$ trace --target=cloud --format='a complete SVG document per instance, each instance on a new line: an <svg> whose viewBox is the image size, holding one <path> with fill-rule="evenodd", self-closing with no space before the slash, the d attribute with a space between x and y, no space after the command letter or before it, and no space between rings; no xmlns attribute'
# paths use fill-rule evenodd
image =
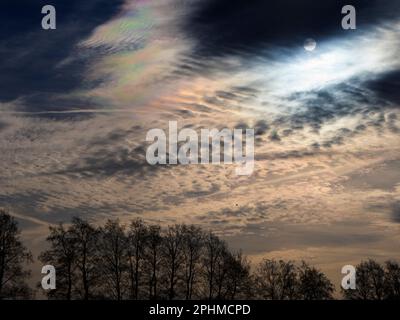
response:
<svg viewBox="0 0 400 320"><path fill-rule="evenodd" d="M122 175L127 175L131 176L136 175L140 176L149 174L160 168L158 167L153 167L148 164L144 158L145 152L143 147L138 147L131 151L126 149L99 149L91 155L83 158L79 160L79 163L71 165L64 170L53 172L50 174L59 174L76 175L82 178L85 177L94 177L98 178Z"/></svg>
<svg viewBox="0 0 400 320"><path fill-rule="evenodd" d="M55 95L68 93L86 86L94 85L83 82L83 75L92 56L79 55L75 46L92 32L96 27L109 19L117 13L123 1L90 0L84 2L73 0L66 2L57 0L52 2L57 12L57 30L42 30L41 25L42 15L40 9L49 2L40 0L16 2L7 0L2 2L0 13L1 24L6 27L1 28L0 41L0 67L2 71L0 78L0 85L2 89L0 96L0 102L7 102L19 99L24 99L23 110L64 109L68 109L68 106L54 105L52 100ZM40 106L36 101L40 96Z"/></svg>
<svg viewBox="0 0 400 320"><path fill-rule="evenodd" d="M183 29L196 41L196 53L206 56L214 56L250 54L261 55L260 49L266 46L272 47L277 46L296 47L301 46L306 38L313 37L319 40L324 40L329 37L338 36L345 36L349 34L341 28L341 20L343 16L341 12L342 7L349 3L345 1L329 0L322 2L317 2L310 0L275 0L269 1L255 0L248 2L236 0L206 0L197 2L193 11L189 14ZM399 6L398 1L387 0L383 1L351 1L358 11L358 28L363 28L371 24L385 22L397 14L393 12L398 12Z"/></svg>
<svg viewBox="0 0 400 320"><path fill-rule="evenodd" d="M400 105L400 70L394 70L384 74L380 77L376 79L371 80L366 83L366 87L378 95L382 99L388 101L392 104L396 106Z"/></svg>
<svg viewBox="0 0 400 320"><path fill-rule="evenodd" d="M398 223L399 122L398 95L399 46L397 21L384 19L398 14L398 2L390 1L355 2L359 15L359 31L346 33L340 29L340 1L247 1L129 1L115 3L93 0L56 5L60 20L56 33L39 31L41 14L36 6L39 2L31 2L15 22L14 32L1 37L0 64L7 72L0 76L0 84L4 84L0 99L0 205L9 207L24 220L41 224L68 221L72 215L78 214L100 223L107 218L116 217L126 220L139 216L149 221L165 224L178 223L194 223L212 229L228 238L231 243L252 253L280 252L287 255L346 248L346 253L378 246L389 248ZM234 174L235 165L213 165L153 167L145 162L146 132L152 128L166 128L171 120L178 121L179 128L254 128L256 136L255 172L251 177L239 177ZM306 35L318 38L318 50L307 54L301 46ZM0 11L5 23L12 23L6 11ZM10 2L10 10L23 8ZM25 223L25 228L35 228L31 223ZM284 7L293 9L285 15Z"/></svg>

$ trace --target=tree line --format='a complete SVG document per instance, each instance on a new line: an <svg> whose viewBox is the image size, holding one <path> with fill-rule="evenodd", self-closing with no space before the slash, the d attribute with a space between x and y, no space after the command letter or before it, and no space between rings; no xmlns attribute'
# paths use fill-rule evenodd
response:
<svg viewBox="0 0 400 320"><path fill-rule="evenodd" d="M71 224L51 226L47 238L48 247L37 258L44 264L54 265L56 272L56 289L44 292L49 299L76 300L102 299L113 300L162 300L185 299L224 300L251 299L274 300L325 300L334 298L335 287L324 273L305 262L297 263L290 261L264 259L254 267L241 252L233 252L223 240L211 232L207 232L194 225L178 224L164 228L136 219L127 225L121 224L119 220L108 220L103 226L97 227L85 220L75 217ZM4 210L0 210L0 299L32 299L34 291L25 283L31 274L26 268L32 261L32 255L20 240L20 232L14 218ZM343 298L372 300L385 299L400 299L400 267L395 261L389 261L382 265L372 260L368 260L357 265L357 290L342 290Z"/></svg>

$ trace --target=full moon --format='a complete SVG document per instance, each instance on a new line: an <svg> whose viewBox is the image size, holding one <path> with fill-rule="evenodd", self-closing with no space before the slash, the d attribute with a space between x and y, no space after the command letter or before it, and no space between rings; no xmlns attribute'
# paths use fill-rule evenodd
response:
<svg viewBox="0 0 400 320"><path fill-rule="evenodd" d="M317 46L317 42L313 39L311 38L309 38L305 40L304 45L304 49L307 51L314 51Z"/></svg>

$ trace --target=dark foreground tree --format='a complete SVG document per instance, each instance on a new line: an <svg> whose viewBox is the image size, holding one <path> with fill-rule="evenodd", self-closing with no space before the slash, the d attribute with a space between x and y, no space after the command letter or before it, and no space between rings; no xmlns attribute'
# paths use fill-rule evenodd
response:
<svg viewBox="0 0 400 320"><path fill-rule="evenodd" d="M142 288L144 283L143 276L146 267L145 260L145 249L147 244L149 232L148 233L148 228L145 224L141 219L136 219L130 224L129 231L127 237L127 250L129 269L130 293L130 298L136 300L140 298L144 298L144 294Z"/></svg>
<svg viewBox="0 0 400 320"><path fill-rule="evenodd" d="M399 264L393 261L389 261L382 265L371 259L365 261L356 266L356 290L341 290L345 298L355 300L367 300L400 299L400 269Z"/></svg>
<svg viewBox="0 0 400 320"><path fill-rule="evenodd" d="M328 300L333 299L334 286L324 273L313 267L304 262L303 261L299 269L299 291L298 289L299 298L305 300Z"/></svg>
<svg viewBox="0 0 400 320"><path fill-rule="evenodd" d="M242 253L238 252L239 253L230 253L226 262L227 268L228 270L225 284L226 288L224 299L232 300L239 299L249 299L254 297L253 286L253 280L250 271L250 264Z"/></svg>
<svg viewBox="0 0 400 320"><path fill-rule="evenodd" d="M27 299L31 297L32 293L25 281L29 277L30 272L24 269L24 265L32 262L32 256L22 243L20 239L20 234L17 223L13 217L4 210L0 209L0 299Z"/></svg>
<svg viewBox="0 0 400 320"><path fill-rule="evenodd" d="M48 297L51 299L56 299L69 300L73 299L73 290L77 281L77 276L75 272L76 267L75 239L70 229L65 228L63 224L61 224L55 227L50 227L50 233L46 240L50 245L50 248L40 254L39 259L43 263L52 265L56 268L57 284L56 289L47 292Z"/></svg>
<svg viewBox="0 0 400 320"><path fill-rule="evenodd" d="M65 300L78 299L87 300L96 296L99 279L98 260L98 235L99 231L88 222L79 218L73 218L71 226L65 227L62 223L55 227L51 226L49 235L46 240L50 245L49 249L41 253L39 260L47 264L53 265L56 269L57 281L57 289L46 292L51 299L61 299Z"/></svg>
<svg viewBox="0 0 400 320"><path fill-rule="evenodd" d="M299 283L296 265L291 261L286 262L282 260L279 261L266 259L260 263L256 274L257 292L257 297L261 299L276 300L292 300L297 298L299 294Z"/></svg>
<svg viewBox="0 0 400 320"><path fill-rule="evenodd" d="M127 293L127 286L128 282L126 277L128 269L128 243L127 238L124 232L124 228L120 224L118 220L108 220L105 226L100 229L99 254L100 259L99 262L102 291L105 297L115 300L122 300Z"/></svg>
<svg viewBox="0 0 400 320"><path fill-rule="evenodd" d="M199 292L195 292L196 284L200 281L201 259L204 237L202 230L200 228L193 226L188 226L184 225L182 228L183 238L183 244L182 248L183 254L184 280L185 290L184 297L186 300L190 300Z"/></svg>
<svg viewBox="0 0 400 320"><path fill-rule="evenodd" d="M398 263L394 261L387 261L385 264L385 276L384 285L385 297L386 299L395 300L400 300L400 267Z"/></svg>
<svg viewBox="0 0 400 320"><path fill-rule="evenodd" d="M204 245L203 256L202 260L203 270L202 274L204 281L203 286L204 296L202 297L209 299L209 300L216 299L218 294L219 283L221 283L221 278L223 270L223 266L224 254L226 251L226 244L213 234L212 233L208 233L205 238Z"/></svg>
<svg viewBox="0 0 400 320"><path fill-rule="evenodd" d="M148 293L147 295L149 300L158 299L159 297L159 286L161 270L163 266L162 263L162 247L163 239L161 233L161 227L157 225L151 225L148 229L147 242L147 246L145 250L145 262L146 266L145 272L146 276L146 280L148 287Z"/></svg>
<svg viewBox="0 0 400 320"><path fill-rule="evenodd" d="M301 266L296 266L294 262L290 261L286 262L282 260L279 261L266 259L260 263L255 275L257 292L257 297L260 299L283 300L292 300L296 299L305 300L324 300L333 299L334 286L329 280L324 273L302 261Z"/></svg>
<svg viewBox="0 0 400 320"><path fill-rule="evenodd" d="M227 243L211 232L205 232L196 226L180 225L170 226L164 229L157 225L147 225L141 220L134 220L127 228L117 220L109 220L104 227L97 228L83 220L74 218L71 225L67 227L61 225L50 228L50 234L47 239L51 247L40 255L41 261L55 266L57 271L57 289L48 293L49 298L67 299L188 299L231 300L235 299L318 300L333 299L334 286L324 273L304 262L300 264L290 261L263 260L252 273L248 260L240 253L233 253L229 248ZM357 289L344 292L345 299L400 299L400 266L394 261L388 262L383 266L372 260L357 265ZM5 235L5 228L16 234L16 226L3 213L1 234ZM7 243L18 247L22 254L17 262L29 257L19 241ZM21 270L17 268L17 274L25 274ZM4 252L4 245L0 249Z"/></svg>
<svg viewBox="0 0 400 320"><path fill-rule="evenodd" d="M173 226L169 226L166 231L164 237L163 245L164 250L163 254L164 258L164 267L166 279L166 294L169 300L176 298L177 294L177 288L181 279L181 268L184 260L183 249L183 233L181 225L175 225Z"/></svg>
<svg viewBox="0 0 400 320"><path fill-rule="evenodd" d="M218 299L222 300L245 299L283 299L322 300L333 299L334 287L324 273L304 262L298 265L290 261L263 260L253 273L245 256L240 253L233 253L225 242L211 232L206 233L196 226L176 225L164 229L157 225L147 225L141 220L134 220L127 228L117 220L109 220L104 227L95 227L83 219L75 218L69 226L59 225L51 228L47 240L49 247L38 256L43 263L53 265L56 269L57 289L45 292L50 299L200 299ZM32 297L32 292L26 283L29 273L23 266L33 261L30 252L23 246L15 219L3 210L0 210L0 299L23 299ZM356 289L343 291L344 298L371 300L400 299L400 265L394 261L388 261L383 265L373 260L359 263L356 269Z"/></svg>
<svg viewBox="0 0 400 320"><path fill-rule="evenodd" d="M99 231L87 221L74 217L69 231L72 237L75 258L74 260L77 274L76 289L76 293L81 299L86 300L97 294L96 291L96 285L99 279L98 263L99 261L98 256L98 251Z"/></svg>

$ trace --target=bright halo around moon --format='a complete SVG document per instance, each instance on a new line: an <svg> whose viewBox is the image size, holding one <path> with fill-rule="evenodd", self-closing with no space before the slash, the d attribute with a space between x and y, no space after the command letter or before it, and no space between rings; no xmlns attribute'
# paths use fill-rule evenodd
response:
<svg viewBox="0 0 400 320"><path fill-rule="evenodd" d="M305 40L304 44L304 48L305 50L310 52L315 50L317 46L317 42L313 39L311 38L309 38Z"/></svg>

